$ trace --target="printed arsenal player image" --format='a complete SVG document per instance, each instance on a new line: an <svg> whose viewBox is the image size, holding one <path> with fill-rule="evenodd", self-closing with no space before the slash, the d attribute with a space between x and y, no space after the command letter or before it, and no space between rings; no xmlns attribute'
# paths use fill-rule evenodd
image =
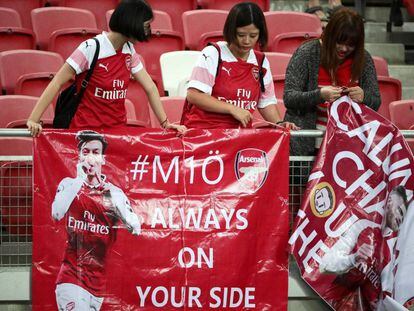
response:
<svg viewBox="0 0 414 311"><path fill-rule="evenodd" d="M106 284L105 273L105 266L107 255L116 237L117 223L122 222L133 235L140 235L141 227L139 218L132 209L128 199L122 190L108 181L102 171L102 165L105 165L105 152L108 144L104 136L94 131L86 130L78 132L77 136L79 156L77 167L77 174L76 178L66 177L60 182L52 206L52 216L57 222L65 218L67 234L66 248L56 283L56 299L59 310L99 310L103 302L103 296Z"/></svg>

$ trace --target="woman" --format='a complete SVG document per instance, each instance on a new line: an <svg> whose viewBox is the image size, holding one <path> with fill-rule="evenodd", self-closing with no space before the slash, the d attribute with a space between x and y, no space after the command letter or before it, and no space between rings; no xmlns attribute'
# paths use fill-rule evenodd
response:
<svg viewBox="0 0 414 311"><path fill-rule="evenodd" d="M258 5L254 3L244 2L236 5L231 9L225 23L223 32L225 40L216 44L208 46L202 50L202 54L192 73L189 84L186 103L183 111L182 124L190 128L226 128L251 127L253 118L252 114L257 108L265 120L274 123L279 123L286 128L296 128L292 123L282 122L276 108L276 101L269 63L263 53L253 50L257 45L263 49L267 43L267 29L263 13Z"/></svg>
<svg viewBox="0 0 414 311"><path fill-rule="evenodd" d="M173 128L183 133L184 127L170 124L163 109L156 86L144 68L132 45L136 42L146 41L151 33L150 24L153 18L152 8L144 0L124 0L117 7L112 14L109 24L110 32L104 32L96 37L100 45L98 60L95 67L88 85L75 114L70 124L70 128L110 128L126 126L126 113L124 103L131 74L143 87L148 97L150 104L160 123L163 128ZM42 115L62 87L76 75L77 90L78 89L88 70L96 50L96 43L92 38L81 44L66 61L40 97L27 122L27 127L33 136L38 136L42 130L40 120Z"/></svg>
<svg viewBox="0 0 414 311"><path fill-rule="evenodd" d="M295 51L287 68L284 95L284 102L287 109L285 117L285 121L294 122L303 129L326 129L327 112L329 104L346 93L353 101L364 104L375 110L379 108L381 101L374 63L369 53L364 50L364 26L362 18L356 12L346 8L341 8L333 14L320 39L311 40L303 44ZM315 155L315 148L320 148L313 138L294 137L291 140L291 155Z"/></svg>

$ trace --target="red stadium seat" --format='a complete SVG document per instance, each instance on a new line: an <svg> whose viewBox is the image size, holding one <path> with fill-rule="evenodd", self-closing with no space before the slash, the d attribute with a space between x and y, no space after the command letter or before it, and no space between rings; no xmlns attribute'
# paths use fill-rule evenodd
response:
<svg viewBox="0 0 414 311"><path fill-rule="evenodd" d="M201 38L203 34L213 32L219 32L223 30L224 24L228 14L228 11L220 10L195 10L189 11L183 13L182 17L184 32L185 44L188 49L192 50L196 50L199 46L200 36Z"/></svg>
<svg viewBox="0 0 414 311"><path fill-rule="evenodd" d="M314 14L310 14L298 12L284 11L272 11L270 12L266 12L264 13L267 25L269 42L273 42L276 36L286 33L298 32L312 34L321 34L322 30L320 21Z"/></svg>
<svg viewBox="0 0 414 311"><path fill-rule="evenodd" d="M101 31L97 29L70 28L69 29L65 29L54 31L51 36L49 42L49 46L48 50L60 54L66 60L80 44L84 41L97 35L101 33Z"/></svg>
<svg viewBox="0 0 414 311"><path fill-rule="evenodd" d="M271 51L276 52L286 53L293 54L300 45L304 42L311 39L320 37L320 33L314 32L305 32L301 31L299 32L291 32L283 33L276 35L273 39L269 48Z"/></svg>
<svg viewBox="0 0 414 311"><path fill-rule="evenodd" d="M173 30L173 28L171 18L168 13L161 11L157 10L153 10L154 17L152 22L151 23L151 29L156 30ZM107 27L109 30L109 24L110 18L114 10L110 10L106 12Z"/></svg>
<svg viewBox="0 0 414 311"><path fill-rule="evenodd" d="M390 119L390 113L389 106L391 102L401 100L402 94L402 87L401 82L397 79L389 77L378 76L378 80L380 93L381 97L381 104L378 113L385 117L385 118Z"/></svg>
<svg viewBox="0 0 414 311"><path fill-rule="evenodd" d="M148 124L137 118L134 105L132 101L128 99L125 99L125 105L127 117L127 126L138 127L148 127Z"/></svg>
<svg viewBox="0 0 414 311"><path fill-rule="evenodd" d="M390 114L390 121L400 129L405 130L411 129L414 125L414 99L407 100L403 100L395 101L391 102L389 106Z"/></svg>
<svg viewBox="0 0 414 311"><path fill-rule="evenodd" d="M174 96L170 97L161 97L161 101L170 123L175 123L179 124L181 119L183 107L184 105L185 99L186 98L177 96ZM155 115L152 110L150 110L151 126L151 127L156 128L160 128L160 124L159 121Z"/></svg>
<svg viewBox="0 0 414 311"><path fill-rule="evenodd" d="M208 43L213 42L224 41L224 36L222 31L221 30L219 31L215 31L203 33L200 38L198 44L197 50L202 50Z"/></svg>
<svg viewBox="0 0 414 311"><path fill-rule="evenodd" d="M33 31L29 29L23 28L19 14L16 10L13 9L0 7L0 52L8 50L21 49L33 49L35 46L35 39Z"/></svg>
<svg viewBox="0 0 414 311"><path fill-rule="evenodd" d="M17 27L21 29L22 25L21 19L19 14L16 10L9 8L4 7L0 7L0 27Z"/></svg>
<svg viewBox="0 0 414 311"><path fill-rule="evenodd" d="M287 66L290 60L292 55L291 54L272 52L265 52L265 55L269 62L272 75L277 75L277 76L281 75L285 75Z"/></svg>
<svg viewBox="0 0 414 311"><path fill-rule="evenodd" d="M151 5L152 9L162 11L167 13L171 17L173 28L173 30L178 31L182 36L184 35L183 28L182 20L181 15L186 11L193 10L197 9L197 0L182 0L171 2L173 1L159 0L148 0L147 2Z"/></svg>
<svg viewBox="0 0 414 311"><path fill-rule="evenodd" d="M22 74L18 79L16 83L15 92L13 92L17 95L22 95L35 96L39 97L53 78L56 72L35 72L37 73Z"/></svg>
<svg viewBox="0 0 414 311"><path fill-rule="evenodd" d="M26 137L0 137L0 156L31 156L33 152L32 151L32 138Z"/></svg>
<svg viewBox="0 0 414 311"><path fill-rule="evenodd" d="M97 28L101 29L106 29L106 13L107 11L115 8L119 2L119 0L64 0L65 3L64 6L73 8L77 8L87 10L94 14L96 20Z"/></svg>
<svg viewBox="0 0 414 311"><path fill-rule="evenodd" d="M282 75L273 75L273 81L275 93L277 99L283 99L284 90L285 80L285 76L284 74Z"/></svg>
<svg viewBox="0 0 414 311"><path fill-rule="evenodd" d="M31 242L32 228L32 166L31 162L5 162L0 167L0 200L1 222L7 233L11 235L17 235L18 241Z"/></svg>
<svg viewBox="0 0 414 311"><path fill-rule="evenodd" d="M199 0L199 2L200 6L204 9L214 9L225 10L229 10L236 4L240 2L239 0ZM270 0L252 0L249 2L253 2L259 5L260 8L264 11L269 11L270 7Z"/></svg>
<svg viewBox="0 0 414 311"><path fill-rule="evenodd" d="M23 75L32 73L49 72L57 72L63 64L63 58L58 54L51 52L32 50L13 50L0 53L0 79L4 94L14 94L17 81Z"/></svg>
<svg viewBox="0 0 414 311"><path fill-rule="evenodd" d="M135 120L142 124L146 127L150 127L150 117L148 101L147 96L144 90L141 85L137 82L131 78L129 85L127 93L127 98L133 103L135 115Z"/></svg>
<svg viewBox="0 0 414 311"><path fill-rule="evenodd" d="M139 54L144 58L146 66L145 67L147 71L157 82L160 89L162 80L160 64L160 57L162 53L173 51L184 50L184 41L182 37L179 33L175 31L161 30L152 30L152 36L150 40L146 42L140 42L134 45L135 50Z"/></svg>
<svg viewBox="0 0 414 311"><path fill-rule="evenodd" d="M26 127L26 122L38 99L37 97L28 96L20 95L7 95L5 96L0 96L0 108L2 112L0 115L0 128L12 128L10 127L19 128ZM54 114L53 108L51 104L46 110L43 115L42 120L46 126L51 125Z"/></svg>
<svg viewBox="0 0 414 311"><path fill-rule="evenodd" d="M378 56L372 56L376 70L377 76L389 76L388 65L387 61L383 58Z"/></svg>
<svg viewBox="0 0 414 311"><path fill-rule="evenodd" d="M33 28L37 38L37 43L40 49L44 50L48 50L51 37L55 31L72 28L76 28L80 29L80 34L91 32L99 33L100 32L97 28L95 17L90 11L80 9L61 7L49 7L45 8L40 8L36 9L31 12Z"/></svg>
<svg viewBox="0 0 414 311"><path fill-rule="evenodd" d="M42 1L38 0L0 0L0 7L4 7L13 9L17 11L18 12L21 19L22 27L29 29L32 29L32 24L30 14L32 10L38 8L42 6Z"/></svg>

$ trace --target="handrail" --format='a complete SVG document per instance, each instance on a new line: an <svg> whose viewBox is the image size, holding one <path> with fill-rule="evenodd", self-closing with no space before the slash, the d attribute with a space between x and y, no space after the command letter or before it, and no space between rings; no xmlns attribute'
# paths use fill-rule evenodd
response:
<svg viewBox="0 0 414 311"><path fill-rule="evenodd" d="M11 129L5 128L7 129L0 129L0 137L30 137L30 132L26 129ZM320 130L300 130L296 131L291 131L290 133L292 137L312 137L316 138L319 137L323 137L324 131ZM414 130L400 130L400 131L405 138L414 138Z"/></svg>

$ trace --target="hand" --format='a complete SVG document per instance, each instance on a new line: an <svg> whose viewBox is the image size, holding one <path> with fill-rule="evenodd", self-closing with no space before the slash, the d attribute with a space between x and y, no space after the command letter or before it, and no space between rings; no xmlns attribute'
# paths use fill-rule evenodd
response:
<svg viewBox="0 0 414 311"><path fill-rule="evenodd" d="M82 179L80 180L86 181L87 177L87 175L86 173L88 169L86 166L87 166L87 164L86 162L82 162L77 164L77 178Z"/></svg>
<svg viewBox="0 0 414 311"><path fill-rule="evenodd" d="M252 117L251 113L247 110L235 106L231 106L230 114L237 120L241 123L243 127L246 127L249 123L251 121Z"/></svg>
<svg viewBox="0 0 414 311"><path fill-rule="evenodd" d="M358 86L354 87L351 87L344 90L346 92L348 92L348 96L355 102L358 103L362 103L364 99L364 91Z"/></svg>
<svg viewBox="0 0 414 311"><path fill-rule="evenodd" d="M26 124L28 129L33 137L38 137L40 134L42 130L42 126L40 122L36 122L29 119Z"/></svg>
<svg viewBox="0 0 414 311"><path fill-rule="evenodd" d="M365 243L360 247L359 247L355 254L355 261L357 262L362 261L366 261L373 256L374 252L374 246L370 244Z"/></svg>
<svg viewBox="0 0 414 311"><path fill-rule="evenodd" d="M172 124L168 122L167 123L164 128L167 129L171 129L175 130L179 133L181 134L185 134L185 133L188 129L183 125L176 124Z"/></svg>
<svg viewBox="0 0 414 311"><path fill-rule="evenodd" d="M341 97L341 92L343 92L343 89L339 87L331 86L325 86L320 89L321 96L324 101L332 102Z"/></svg>
<svg viewBox="0 0 414 311"><path fill-rule="evenodd" d="M285 128L286 129L296 131L296 130L300 130L300 127L296 126L296 124L295 123L287 122L280 122L282 123L277 123L278 126L281 126Z"/></svg>

